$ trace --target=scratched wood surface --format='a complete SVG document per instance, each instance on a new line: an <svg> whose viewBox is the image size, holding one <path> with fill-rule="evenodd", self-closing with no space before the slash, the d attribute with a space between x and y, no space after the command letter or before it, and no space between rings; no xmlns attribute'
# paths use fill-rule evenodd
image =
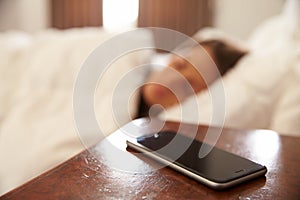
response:
<svg viewBox="0 0 300 200"><path fill-rule="evenodd" d="M268 170L265 178L260 178L230 189L223 191L215 191L197 182L155 162L142 155L133 152L126 148L125 140L128 137L120 132L116 132L92 148L81 153L55 168L43 174L22 186L0 197L1 200L8 199L100 199L300 199L300 158L299 154L300 138L293 137L281 136L274 132L265 130L245 130L223 129L220 137L217 143L218 147L256 161L267 166ZM167 122L162 129L167 130L179 130L179 124L174 122ZM197 126L198 132L197 139L203 140L207 127L205 126ZM180 131L184 134L189 135L196 127L192 125L186 125ZM218 128L212 128L213 131L218 131Z"/></svg>

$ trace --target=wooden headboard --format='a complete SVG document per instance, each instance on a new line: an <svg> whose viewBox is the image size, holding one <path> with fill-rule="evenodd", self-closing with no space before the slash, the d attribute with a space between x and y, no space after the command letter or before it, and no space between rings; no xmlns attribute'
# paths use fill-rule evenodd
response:
<svg viewBox="0 0 300 200"><path fill-rule="evenodd" d="M51 0L51 19L52 27L63 29L71 28L75 27L96 26L98 27L103 25L102 14L102 0Z"/></svg>
<svg viewBox="0 0 300 200"><path fill-rule="evenodd" d="M212 16L213 0L139 0L139 8L138 27L162 27L172 29L183 33L189 36L191 36L203 27L212 25Z"/></svg>
<svg viewBox="0 0 300 200"><path fill-rule="evenodd" d="M151 26L169 28L186 34L190 36L192 35L202 27L212 25L212 7L213 0L139 0L139 8L138 27L147 27ZM51 0L52 27L63 29L75 27L94 26L100 26L103 24L102 7L103 9L102 0Z"/></svg>

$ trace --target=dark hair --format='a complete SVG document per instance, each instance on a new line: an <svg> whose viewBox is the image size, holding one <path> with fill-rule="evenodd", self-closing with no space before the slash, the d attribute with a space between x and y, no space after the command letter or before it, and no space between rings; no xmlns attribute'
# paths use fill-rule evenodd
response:
<svg viewBox="0 0 300 200"><path fill-rule="evenodd" d="M238 48L234 46L219 40L209 40L205 41L200 41L199 43L200 45L209 47L212 50L213 56L214 61L218 68L221 75L224 75L229 69L233 68L240 58L244 56L244 55L248 53L244 50L238 49Z"/></svg>

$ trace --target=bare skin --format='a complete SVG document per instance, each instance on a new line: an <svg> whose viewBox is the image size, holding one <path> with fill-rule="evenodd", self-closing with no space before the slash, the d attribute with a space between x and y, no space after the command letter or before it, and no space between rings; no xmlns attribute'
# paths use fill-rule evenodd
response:
<svg viewBox="0 0 300 200"><path fill-rule="evenodd" d="M165 108L167 108L176 104L183 100L187 97L200 91L207 88L209 84L210 84L220 76L213 62L214 56L209 46L203 46L203 48L194 48L189 51L186 56L185 59L181 57L177 56L172 56L167 68L166 67L161 71L151 75L149 79L142 89L142 93L145 103L150 107L155 104L159 104Z"/></svg>

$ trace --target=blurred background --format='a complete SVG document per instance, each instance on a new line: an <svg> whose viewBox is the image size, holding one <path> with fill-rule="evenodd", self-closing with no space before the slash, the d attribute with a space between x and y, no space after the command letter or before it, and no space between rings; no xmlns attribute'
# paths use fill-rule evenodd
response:
<svg viewBox="0 0 300 200"><path fill-rule="evenodd" d="M235 37L242 39L246 39L254 28L260 23L271 16L278 14L281 11L284 0L250 0L162 0L79 0L0 0L0 31L15 29L31 33L52 27L60 29L65 29L77 27L85 27L89 26L98 27L102 26L108 30L115 30L128 28L137 26L142 27L153 26L170 28L184 33L188 35L192 35L202 27L207 26L213 26Z"/></svg>
<svg viewBox="0 0 300 200"><path fill-rule="evenodd" d="M71 157L84 149L83 143L78 136L74 119L73 96L76 78L83 63L91 51L118 32L136 27L161 27L173 29L191 36L197 32L216 39L235 39L249 49L249 53L224 78L226 97L225 126L240 129L269 129L277 131L281 134L300 136L300 104L300 67L299 63L300 41L300 0L0 0L0 158L1 162L0 173L0 195L20 185ZM104 133L108 135L130 120L137 114L140 97L137 91L129 101L126 95L120 95L117 100L118 104L124 108L117 121L110 100L114 98L114 89L126 72L134 72L137 80L127 81L123 86L127 88L138 88L146 79L149 73L147 67L142 73L132 68L159 58L166 62L166 58L156 52L145 54L135 51L112 63L115 67L108 66L112 69L107 75L104 89L96 92L95 105L95 113ZM183 119L180 105L167 111L166 119L194 123L211 124L212 106L209 93L199 93L197 103L202 106L199 119L189 116ZM276 135L270 145L263 144L262 149L271 149L270 154L264 152L262 160L269 159L278 150L280 138ZM144 30L138 34L130 35L128 42L154 38L149 32ZM93 63L95 69L104 64L95 59ZM90 141L90 132L99 132L91 129L88 123L87 134ZM193 105L186 101L185 108L195 110ZM214 36L218 31L226 33ZM202 27L213 27L199 31ZM84 112L84 121L88 121ZM111 48L118 48L121 43Z"/></svg>

